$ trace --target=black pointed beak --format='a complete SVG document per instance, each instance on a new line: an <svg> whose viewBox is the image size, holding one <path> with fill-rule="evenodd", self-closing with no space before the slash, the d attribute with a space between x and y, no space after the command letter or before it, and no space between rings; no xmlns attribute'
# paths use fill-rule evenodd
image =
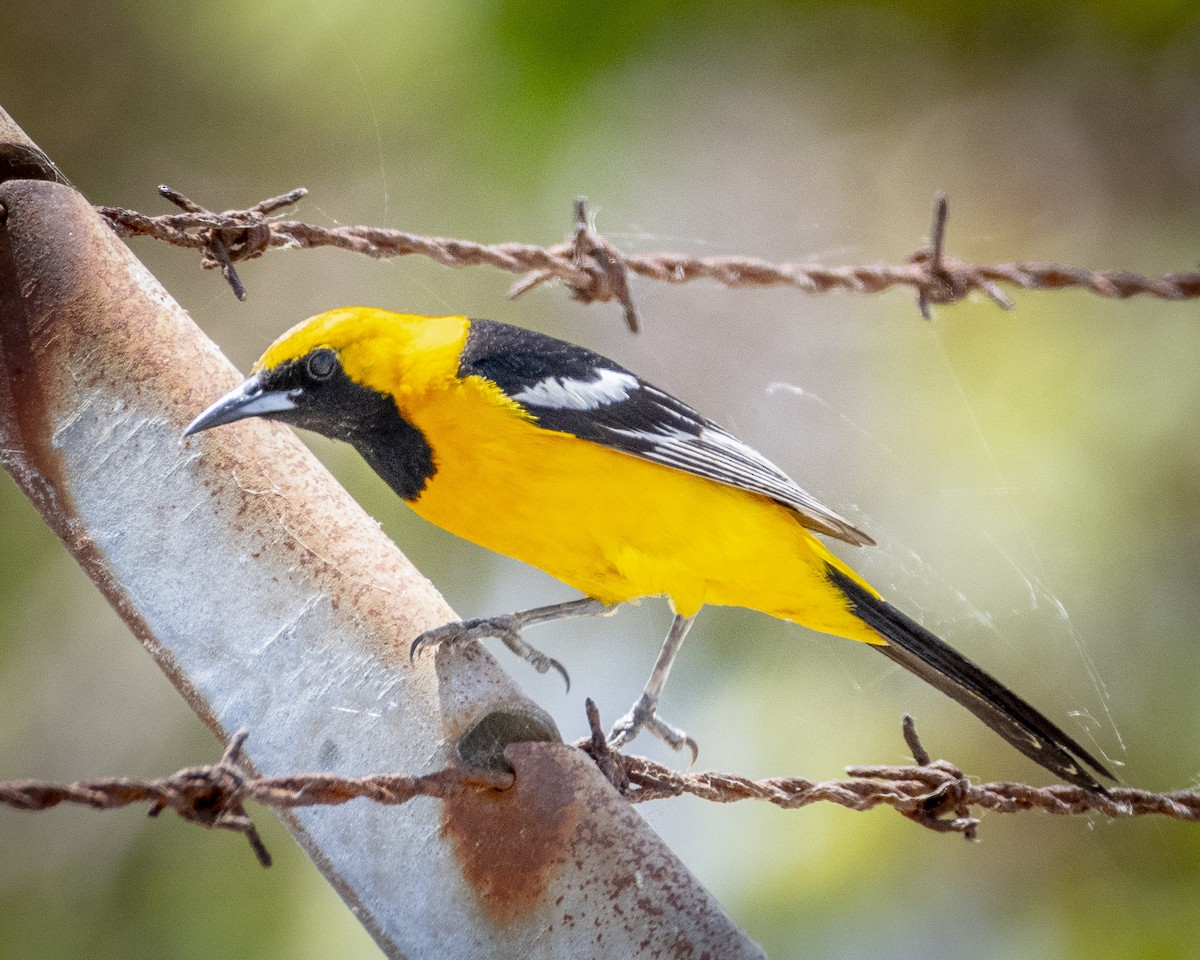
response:
<svg viewBox="0 0 1200 960"><path fill-rule="evenodd" d="M249 378L241 385L218 400L200 414L184 431L185 438L198 432L237 421L245 418L282 412L296 409L299 390L274 390L265 388L260 374Z"/></svg>

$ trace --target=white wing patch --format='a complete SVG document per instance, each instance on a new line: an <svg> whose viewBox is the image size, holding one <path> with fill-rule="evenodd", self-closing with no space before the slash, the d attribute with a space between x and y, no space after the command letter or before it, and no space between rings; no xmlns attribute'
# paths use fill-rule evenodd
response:
<svg viewBox="0 0 1200 960"><path fill-rule="evenodd" d="M593 369L596 379L584 380L564 376L544 378L512 395L513 399L525 404L539 407L585 411L625 400L640 386L638 378L629 373L597 367Z"/></svg>

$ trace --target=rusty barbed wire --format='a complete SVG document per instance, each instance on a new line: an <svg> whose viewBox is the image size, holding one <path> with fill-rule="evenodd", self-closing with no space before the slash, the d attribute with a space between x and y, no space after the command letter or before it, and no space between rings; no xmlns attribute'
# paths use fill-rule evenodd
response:
<svg viewBox="0 0 1200 960"><path fill-rule="evenodd" d="M244 728L232 736L219 763L183 769L166 778L151 780L115 778L62 785L29 780L0 782L0 804L20 810L42 811L66 802L101 809L113 809L146 802L153 804L148 814L155 817L168 807L185 820L211 828L229 830L244 834L263 867L271 866L270 856L243 806L248 799L279 809L318 805L337 805L361 798L395 806L419 796L444 798L478 790L505 789L514 781L511 773L482 770L447 769L416 777L395 774L350 778L321 773L273 777L251 777L242 764L242 751L249 732Z"/></svg>
<svg viewBox="0 0 1200 960"><path fill-rule="evenodd" d="M910 766L877 765L848 767L849 779L820 782L797 777L780 777L755 780L722 771L681 772L639 756L629 756L609 748L595 704L589 699L586 706L591 735L575 745L588 754L618 791L633 804L688 794L717 804L759 799L790 810L825 801L858 811L886 805L929 830L975 839L979 820L970 813L973 807L1004 814L1032 810L1058 815L1097 814L1115 819L1156 814L1187 822L1200 822L1200 790L1183 790L1164 793L1121 787L1099 793L1069 784L1039 788L1015 782L972 783L960 769L944 760L931 760L917 736L911 717L904 717L904 737L916 763ZM115 778L62 785L29 780L0 782L0 804L26 811L42 811L66 802L110 810L139 803L151 803L151 817L169 808L189 822L244 834L263 867L272 861L243 805L250 799L278 809L317 805L338 805L358 798L395 806L420 796L442 798L509 788L515 780L512 773L453 767L416 777L394 774L349 778L324 773L271 777L253 777L241 763L247 730L234 734L218 764L184 769L167 778L152 780Z"/></svg>
<svg viewBox="0 0 1200 960"><path fill-rule="evenodd" d="M707 771L694 773L677 771L642 757L627 756L609 749L594 703L586 701L591 737L576 744L591 756L612 784L632 803L685 795L724 804L749 799L766 801L786 809L795 809L819 802L831 802L853 810L867 810L882 805L892 806L898 813L935 832L955 832L975 840L979 819L970 815L972 806L1004 814L1035 810L1057 815L1098 814L1114 819L1156 814L1187 822L1200 822L1200 789L1160 793L1125 787L1109 788L1103 794L1065 783L1041 788L1014 782L972 783L958 767L944 760L932 760L918 738L912 717L904 716L903 735L916 764L909 766L879 765L847 767L851 779L817 782L798 777L784 777L753 780L734 774Z"/></svg>
<svg viewBox="0 0 1200 960"><path fill-rule="evenodd" d="M147 236L181 247L204 250L203 266L220 269L240 300L247 296L233 264L260 256L268 250L332 247L380 259L419 254L452 268L484 265L524 276L509 291L514 298L550 280L560 280L578 302L619 302L630 330L636 332L640 322L629 284L629 274L672 285L707 280L731 287L791 286L811 295L840 291L872 295L900 285L914 290L922 316L929 318L932 304L952 304L978 291L1006 310L1014 306L1000 285L1043 292L1077 287L1100 297L1124 299L1140 294L1174 301L1200 298L1200 271L1148 276L1117 270L1092 270L1039 261L1015 261L993 265L975 265L945 252L948 205L944 194L937 195L929 246L913 252L904 263L833 267L798 263L774 263L758 258L734 256L700 257L670 253L627 256L594 230L584 197L575 201L575 228L567 242L546 248L522 243L483 244L459 239L422 236L398 230L367 226L322 227L300 221L272 219L272 215L308 195L304 187L262 201L247 209L213 213L164 185L158 191L185 212L154 217L118 207L96 208L121 237Z"/></svg>

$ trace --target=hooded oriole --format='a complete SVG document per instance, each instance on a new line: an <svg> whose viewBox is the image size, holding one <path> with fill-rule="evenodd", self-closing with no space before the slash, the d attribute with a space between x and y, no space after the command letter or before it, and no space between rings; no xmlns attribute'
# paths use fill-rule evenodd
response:
<svg viewBox="0 0 1200 960"><path fill-rule="evenodd" d="M656 716L656 707L674 657L702 604L737 605L868 644L962 704L1029 758L1077 785L1103 789L1084 765L1111 779L1106 768L1057 725L889 603L813 535L819 533L861 546L874 541L808 494L763 456L677 399L595 352L525 329L461 316L425 317L353 306L320 314L291 329L265 352L244 384L206 409L187 429L187 435L254 415L279 420L351 443L383 479L422 517L470 541L538 567L584 593L584 599L500 617L445 625L414 640L413 651L495 635L541 670L562 667L522 642L522 627L565 617L597 614L641 597L666 596L677 616L643 696L613 730L614 743L625 744L644 726L677 748L695 743Z"/></svg>

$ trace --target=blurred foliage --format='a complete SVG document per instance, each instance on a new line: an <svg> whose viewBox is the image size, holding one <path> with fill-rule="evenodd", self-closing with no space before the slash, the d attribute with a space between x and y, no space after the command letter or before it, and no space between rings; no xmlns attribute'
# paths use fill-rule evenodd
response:
<svg viewBox="0 0 1200 960"><path fill-rule="evenodd" d="M560 0L149 3L9 0L0 9L2 104L93 201L163 211L152 187L164 181L221 210L304 184L314 191L299 213L320 223L365 222L473 239L554 243L569 230L571 198L588 193L600 228L626 249L734 253L838 263L901 258L921 241L935 188L951 196L950 250L981 261L1026 258L1153 272L1190 268L1200 227L1200 20L1189 2L812 3L621 0L587 8ZM1022 294L1012 315L975 302L944 309L924 325L904 296L804 298L795 292L635 286L648 331L631 341L611 307L583 308L550 289L507 303L509 277L406 261L380 264L332 252L278 253L243 268L252 299L242 306L190 254L140 243L136 252L240 365L295 319L344 301L490 316L582 340L669 387L731 427L881 541L853 560L899 603L1115 759L1133 784L1162 789L1194 784L1200 764L1193 627L1200 619L1200 459L1196 308L1141 300L1110 304L1079 293ZM1200 831L1180 824L987 817L978 846L926 834L886 812L720 808L679 800L642 810L743 925L777 957L1184 958L1200 954ZM31 817L0 810L0 957L376 956L370 940L282 831L261 814L278 867L263 873L240 841L162 819L62 810ZM218 748L7 479L0 482L0 778L160 774L214 757ZM969 717L860 648L738 611L709 611L689 641L667 694L667 714L700 739L703 764L744 773L835 777L845 763L902 760L899 714L915 711L928 747L982 778L1039 778L1039 773ZM558 585L423 526L348 452L317 441L317 451L466 616L563 598ZM611 721L639 690L667 621L659 603L545 638L577 680L570 699L546 678L520 677L571 737L582 733L582 696L594 695Z"/></svg>

